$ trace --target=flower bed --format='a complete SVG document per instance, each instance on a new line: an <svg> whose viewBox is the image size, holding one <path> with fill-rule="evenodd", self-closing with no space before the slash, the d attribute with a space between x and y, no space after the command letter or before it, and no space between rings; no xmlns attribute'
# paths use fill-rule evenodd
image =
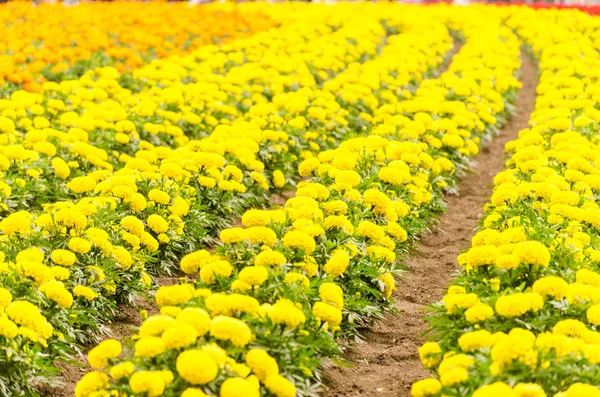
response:
<svg viewBox="0 0 600 397"><path fill-rule="evenodd" d="M400 260L417 237L433 220L436 213L443 210L442 192L452 186L458 173L467 166L482 140L490 138L509 114L519 83L515 78L519 65L519 42L510 29L501 25L503 14L474 9L467 14L431 8L431 18L417 18L424 10L405 6L401 15L384 23L388 31L381 54L362 64L350 64L343 73L321 75L323 90L332 94L356 137L342 137L336 148L312 148L317 156L307 156L298 166L298 174L304 178L297 186L296 194L281 209L250 209L241 216L242 227L224 229L214 251L200 250L181 257L180 268L188 277L178 285L160 288L155 296L162 313L146 319L123 356L121 343L107 339L89 352L88 359L95 371L86 375L77 386L78 397L105 393L186 396L314 395L318 390L322 360L340 353L335 338L355 336L357 328L371 323L388 311ZM422 74L440 65L441 57L450 49L450 37L444 23L461 32L467 41L446 72L440 77L422 80ZM368 19L361 14L361 26L379 25L382 18L375 11Z"/></svg>
<svg viewBox="0 0 600 397"><path fill-rule="evenodd" d="M457 258L462 270L441 302L432 307L431 324L435 342L426 343L419 350L424 366L435 371L437 378L422 380L413 385L412 396L559 396L563 397L600 395L598 388L599 317L598 228L598 213L597 125L598 119L596 78L599 55L588 35L588 28L596 23L594 18L578 12L544 11L506 9L506 24L520 36L539 64L540 79L536 109L531 115L529 128L520 132L518 139L507 144L507 168L494 178L495 187L480 230L472 239L472 247Z"/></svg>

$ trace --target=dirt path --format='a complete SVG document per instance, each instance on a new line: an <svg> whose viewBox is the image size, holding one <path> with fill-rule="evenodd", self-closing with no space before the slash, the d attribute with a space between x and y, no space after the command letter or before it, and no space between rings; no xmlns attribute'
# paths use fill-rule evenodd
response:
<svg viewBox="0 0 600 397"><path fill-rule="evenodd" d="M429 375L420 362L417 350L424 340L421 335L426 329L422 311L428 304L441 299L453 273L457 270L456 257L463 249L468 247L475 228L482 214L482 208L490 195L494 175L503 168L505 143L516 138L519 131L527 126L529 116L534 107L537 74L535 66L528 56L522 54L521 80L523 85L516 104L517 112L509 123L502 129L501 133L488 147L483 149L471 174L463 178L458 185L458 195L447 196L448 211L440 217L439 228L423 236L418 248L421 253L407 262L406 277L399 280L395 297L401 316L389 317L364 333L364 341L350 346L345 357L353 366L352 368L331 368L326 371L328 387L322 395L329 396L410 396L410 388L413 382Z"/></svg>

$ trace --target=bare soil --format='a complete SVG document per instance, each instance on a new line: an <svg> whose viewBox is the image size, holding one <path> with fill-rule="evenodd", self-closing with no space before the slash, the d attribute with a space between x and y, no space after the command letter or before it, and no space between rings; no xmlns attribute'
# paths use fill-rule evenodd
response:
<svg viewBox="0 0 600 397"><path fill-rule="evenodd" d="M517 112L499 134L478 156L472 173L461 179L458 185L458 194L446 196L448 210L440 217L438 228L422 236L417 250L418 254L405 264L408 270L403 278L398 279L397 290L394 296L397 308L401 314L397 317L391 316L380 322L372 329L363 331L364 340L348 347L344 358L352 365L348 368L334 367L326 370L327 387L323 396L409 396L412 383L430 375L421 365L417 350L425 340L422 334L427 328L423 309L429 304L441 299L453 273L457 270L456 257L468 246L483 212L482 208L490 196L494 176L504 168L504 143L516 138L519 131L527 127L530 113L534 110L535 92L537 84L537 70L530 58L523 52L520 78L523 85L516 103Z"/></svg>

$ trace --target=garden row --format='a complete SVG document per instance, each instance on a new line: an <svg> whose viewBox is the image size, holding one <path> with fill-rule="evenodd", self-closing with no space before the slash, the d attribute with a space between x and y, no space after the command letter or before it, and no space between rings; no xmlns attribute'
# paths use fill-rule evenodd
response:
<svg viewBox="0 0 600 397"><path fill-rule="evenodd" d="M473 238L471 247L457 258L462 268L442 301L432 307L431 323L435 342L428 342L419 349L423 365L435 371L436 377L414 383L412 390L413 397L436 396L576 397L599 396L598 375L600 360L600 273L598 267L600 260L600 210L597 199L600 186L598 120L598 69L600 57L587 28L598 23L597 18L575 11L542 11L509 8L505 12L506 24L518 34L539 64L540 78L536 108L530 118L530 128L521 131L518 139L507 144L507 169L495 175L495 186L480 229Z"/></svg>
<svg viewBox="0 0 600 397"><path fill-rule="evenodd" d="M394 275L417 236L428 227L443 207L442 196L478 151L480 141L491 138L508 116L518 88L519 41L510 28L502 26L503 14L493 9L471 9L467 12L432 7L425 9L404 7L401 13L389 13L394 5L360 6L358 18L344 18L345 26L308 42L306 46L296 45L292 33L307 29L299 25L270 39L279 50L272 66L302 74L295 51L302 50L314 57L309 67L322 67L313 77L275 80L250 60L229 74L252 72L256 82L270 82L270 101L248 110L249 118L262 114L264 122L223 124L224 116L205 144L231 136L247 136L282 120L273 118L273 112L282 108L294 117L287 122L299 132L289 132L285 152L271 168L265 155L266 180L279 187L301 176L295 196L278 209L247 209L241 217L242 227L224 228L213 251L197 250L180 257L179 267L187 276L177 285L159 288L155 299L162 312L146 319L129 345L106 339L88 353L88 361L95 370L84 376L75 389L78 397L115 394L150 396L305 396L318 394L322 361L340 354L336 338L354 337L358 328L370 324L392 308L390 296L395 287ZM199 53L195 58L182 59L179 65L158 62L132 75L142 80L156 72L164 77L187 67L196 80L208 75L200 71L221 69L217 57ZM330 44L339 36L368 53L345 65L328 58L316 47L338 50ZM422 76L435 70L452 45L447 26L460 33L466 42L441 77L422 80ZM238 43L248 54L267 40L268 32ZM170 89L168 99L186 101L185 85L181 97ZM355 6L343 6L335 10L336 15ZM324 110L316 110L321 99L327 100ZM311 127L311 119L324 122ZM290 151L297 147L303 149L296 155ZM291 100L282 106L283 97Z"/></svg>
<svg viewBox="0 0 600 397"><path fill-rule="evenodd" d="M129 304L153 289L151 276L177 271L181 257L206 245L247 208L267 206L270 194L291 188L298 178L297 164L321 150L334 148L340 141L371 126L369 116L380 103L411 95L424 75L433 73L452 44L447 29L440 24L411 23L412 14L386 19L387 7L344 5L335 8L281 5L294 19L276 29L222 46L203 46L188 54L158 60L123 76L112 66L87 70L79 80L44 83L42 93L14 92L9 99L0 100L0 153L2 216L0 223L1 279L0 395L35 394L35 388L55 380L54 362L63 360L95 339L112 320L118 304ZM417 43L419 34L428 37L421 48ZM381 79L378 70L386 70Z"/></svg>
<svg viewBox="0 0 600 397"><path fill-rule="evenodd" d="M61 81L80 77L87 70L103 66L114 66L121 72L131 71L154 59L190 52L202 45L225 42L250 35L258 31L267 30L282 22L277 13L269 16L252 6L236 9L230 4L213 4L200 7L191 7L186 3L147 3L121 2L113 4L101 3L83 3L75 7L66 7L62 4L42 4L36 7L29 2L9 2L0 6L0 17L3 35L0 39L0 96L5 97L20 87L32 92L40 92L44 80ZM165 24L164 21L178 21L172 24Z"/></svg>

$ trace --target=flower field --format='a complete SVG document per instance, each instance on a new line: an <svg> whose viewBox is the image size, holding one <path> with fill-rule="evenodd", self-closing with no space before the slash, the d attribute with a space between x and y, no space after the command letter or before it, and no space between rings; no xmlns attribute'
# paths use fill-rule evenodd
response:
<svg viewBox="0 0 600 397"><path fill-rule="evenodd" d="M416 352L432 377L413 380L412 397L439 396L514 397L583 397L600 395L600 227L598 147L600 52L600 19L580 11L488 6L404 5L391 3L267 4L89 3L69 7L15 2L0 6L5 35L0 36L0 387L0 396L288 397L330 395L327 369L345 359L345 348L385 317L396 316L397 279L411 276L404 264L411 256L418 265L418 240L432 229L446 208L445 195L461 192L460 182L481 150L500 133L516 110L522 57L531 57L538 65L540 79L530 125L506 145L506 168L493 177L494 189L472 241L457 258L457 272L443 299L428 308L428 338ZM142 322L126 336L114 331L123 310L141 310ZM85 371L76 383L63 380L64 369L80 365Z"/></svg>

